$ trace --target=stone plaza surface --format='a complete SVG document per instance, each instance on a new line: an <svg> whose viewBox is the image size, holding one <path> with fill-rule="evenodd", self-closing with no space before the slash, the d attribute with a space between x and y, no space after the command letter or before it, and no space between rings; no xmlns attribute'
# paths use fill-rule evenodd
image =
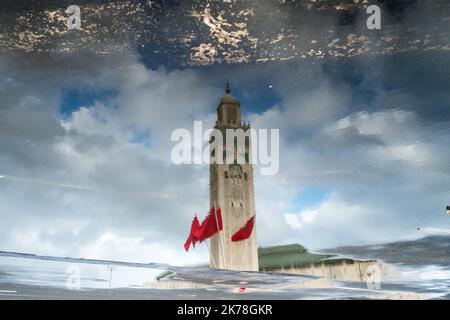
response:
<svg viewBox="0 0 450 320"><path fill-rule="evenodd" d="M447 249L448 236L415 240L408 243L396 243L370 247L352 247L351 254L369 259L383 259L388 272L382 276L380 289L369 289L365 281L348 281L344 279L336 280L325 277L297 274L285 274L269 272L243 272L220 270L212 270L206 267L177 267L164 264L144 264L94 260L62 258L58 261L27 255L0 253L0 299L449 299L450 271L448 261L427 259L427 264L423 263L422 257L441 256ZM80 272L80 288L75 290L68 288L68 270L78 267ZM392 247L403 247L405 254L392 257L382 253ZM416 253L416 263L411 262L413 257L407 248L422 248L423 253ZM349 251L349 248L337 248L326 251L339 254L339 250ZM401 263L402 259L409 263Z"/></svg>

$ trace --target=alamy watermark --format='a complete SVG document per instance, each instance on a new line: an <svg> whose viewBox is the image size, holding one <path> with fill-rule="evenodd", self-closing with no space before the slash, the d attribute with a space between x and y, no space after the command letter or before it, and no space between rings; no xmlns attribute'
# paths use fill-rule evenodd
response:
<svg viewBox="0 0 450 320"><path fill-rule="evenodd" d="M372 30L377 29L377 30L381 29L381 8L377 5L371 5L367 7L366 12L366 13L370 15L366 21L366 25L369 30Z"/></svg>
<svg viewBox="0 0 450 320"><path fill-rule="evenodd" d="M202 121L194 121L192 135L190 130L183 128L179 128L174 130L171 135L171 141L178 142L172 149L171 154L171 160L175 165L188 164L255 164L259 165L261 175L274 175L278 173L279 169L279 129L255 129L249 128L245 130L240 128L235 129L229 128L221 130L217 129L208 129L203 131Z"/></svg>
<svg viewBox="0 0 450 320"><path fill-rule="evenodd" d="M66 24L68 29L71 30L75 29L80 30L81 30L81 10L79 6L75 5L70 5L66 10L65 12L70 15L67 19Z"/></svg>

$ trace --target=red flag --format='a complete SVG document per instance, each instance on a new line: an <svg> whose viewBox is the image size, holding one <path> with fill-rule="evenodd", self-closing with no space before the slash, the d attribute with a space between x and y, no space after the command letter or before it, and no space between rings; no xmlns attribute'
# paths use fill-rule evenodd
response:
<svg viewBox="0 0 450 320"><path fill-rule="evenodd" d="M185 250L188 251L191 244L195 247L195 243L199 240L194 237L194 233L200 228L200 224L198 219L197 216L195 216L192 222L191 229L188 237L185 244L184 245Z"/></svg>
<svg viewBox="0 0 450 320"><path fill-rule="evenodd" d="M254 216L250 218L243 227L238 230L235 234L233 234L231 238L232 242L234 242L244 240L249 238L251 234L254 227L255 220L255 216Z"/></svg>
<svg viewBox="0 0 450 320"><path fill-rule="evenodd" d="M211 208L209 213L205 219L202 223L199 229L194 233L194 237L198 239L201 242L209 238L220 231L224 229L223 228L221 213L219 209L218 210L217 215L214 208Z"/></svg>

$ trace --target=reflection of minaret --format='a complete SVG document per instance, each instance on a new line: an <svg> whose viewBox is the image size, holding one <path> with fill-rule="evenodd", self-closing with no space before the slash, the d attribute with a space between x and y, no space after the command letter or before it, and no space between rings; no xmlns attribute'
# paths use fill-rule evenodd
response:
<svg viewBox="0 0 450 320"><path fill-rule="evenodd" d="M249 239L237 242L231 242L231 236L249 220L255 213L253 178L253 167L248 161L251 150L250 140L246 140L245 152L246 164L210 164L210 199L211 207L221 207L224 230L211 238L211 252L210 267L214 268L238 270L258 271L258 260L256 240L256 226ZM240 102L232 96L229 83L227 82L226 93L221 99L217 109L218 118L214 128L220 130L224 138L224 150L225 150L226 129L242 129L246 131L251 127L247 124L241 124L240 109Z"/></svg>

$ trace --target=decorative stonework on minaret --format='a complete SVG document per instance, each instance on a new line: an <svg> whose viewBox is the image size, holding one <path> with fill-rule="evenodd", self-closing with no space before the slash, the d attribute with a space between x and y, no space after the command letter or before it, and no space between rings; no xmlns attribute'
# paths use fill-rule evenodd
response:
<svg viewBox="0 0 450 320"><path fill-rule="evenodd" d="M250 239L236 242L231 242L231 236L243 226L255 213L253 178L253 166L248 161L251 150L251 142L249 138L245 146L245 164L225 164L210 164L210 201L211 207L220 207L222 211L223 231L211 237L211 248L210 267L214 268L235 270L258 271L258 259L256 239L256 226L253 230ZM241 129L245 131L249 129L250 125L241 123L240 102L232 96L229 83L227 83L226 93L221 99L217 109L218 118L214 128L222 132L224 139L224 149L225 151L226 129Z"/></svg>

